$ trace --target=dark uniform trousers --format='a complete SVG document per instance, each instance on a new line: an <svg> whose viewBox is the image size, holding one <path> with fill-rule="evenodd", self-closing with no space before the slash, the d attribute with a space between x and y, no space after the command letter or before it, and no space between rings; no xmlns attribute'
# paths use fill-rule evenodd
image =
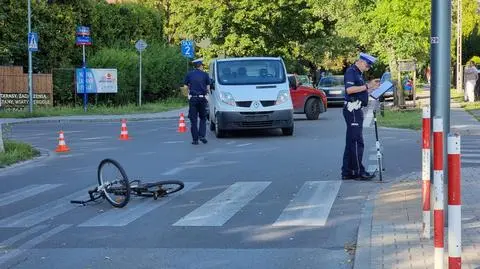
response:
<svg viewBox="0 0 480 269"><path fill-rule="evenodd" d="M189 100L189 118L191 122L191 132L193 141L198 141L199 137L205 137L206 133L206 111L207 99L204 97L200 97L192 96ZM198 127L198 119L200 119L200 123Z"/></svg>
<svg viewBox="0 0 480 269"><path fill-rule="evenodd" d="M362 160L364 148L364 143L362 134L364 117L363 112L360 108L355 110L355 109L350 112L347 108L346 104L343 109L343 113L347 127L345 148L343 158L342 175L359 175L365 172L365 168L362 164Z"/></svg>

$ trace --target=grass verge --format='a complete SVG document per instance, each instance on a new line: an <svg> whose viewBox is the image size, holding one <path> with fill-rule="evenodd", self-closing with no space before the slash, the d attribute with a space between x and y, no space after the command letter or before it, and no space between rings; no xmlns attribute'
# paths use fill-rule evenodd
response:
<svg viewBox="0 0 480 269"><path fill-rule="evenodd" d="M479 121L480 121L480 101L472 102L474 103L466 102L464 100L464 96L463 92L457 92L456 90L452 90L451 92L451 96L452 102L456 102L460 104L461 107L465 109L465 111L469 113Z"/></svg>
<svg viewBox="0 0 480 269"><path fill-rule="evenodd" d="M3 168L10 165L17 163L21 161L25 161L31 159L40 155L39 151L30 145L25 143L8 140L4 140L4 145L5 151L0 153L0 167Z"/></svg>
<svg viewBox="0 0 480 269"><path fill-rule="evenodd" d="M480 121L480 103L478 100L477 102L471 103L461 103L462 108L463 108L474 117L478 120L476 121Z"/></svg>
<svg viewBox="0 0 480 269"><path fill-rule="evenodd" d="M34 107L33 112L29 113L27 109L23 111L4 111L0 114L0 118L24 118L37 117L60 116L87 115L119 115L128 114L149 113L162 112L187 106L188 105L187 98L171 98L160 102L143 104L139 108L136 104L132 104L121 106L93 105L89 105L86 112L84 111L83 106L66 106L44 107Z"/></svg>
<svg viewBox="0 0 480 269"><path fill-rule="evenodd" d="M422 126L422 113L421 109L405 109L389 108L385 108L384 114L383 118L379 112L377 115L377 122L379 126L407 129L420 130Z"/></svg>

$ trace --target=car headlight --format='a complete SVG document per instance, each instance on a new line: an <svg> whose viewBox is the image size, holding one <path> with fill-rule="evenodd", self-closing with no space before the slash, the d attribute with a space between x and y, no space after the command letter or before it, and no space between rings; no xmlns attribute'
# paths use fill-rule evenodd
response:
<svg viewBox="0 0 480 269"><path fill-rule="evenodd" d="M220 92L220 100L223 102L232 106L236 106L235 100L232 94L228 92Z"/></svg>
<svg viewBox="0 0 480 269"><path fill-rule="evenodd" d="M283 90L279 92L277 97L276 104L277 105L287 102L290 98L290 96L289 91L285 90Z"/></svg>

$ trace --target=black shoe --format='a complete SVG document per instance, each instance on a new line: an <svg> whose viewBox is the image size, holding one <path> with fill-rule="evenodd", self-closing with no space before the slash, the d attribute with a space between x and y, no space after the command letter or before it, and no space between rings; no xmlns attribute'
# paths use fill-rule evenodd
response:
<svg viewBox="0 0 480 269"><path fill-rule="evenodd" d="M355 175L342 175L342 180L353 180L357 178L357 176Z"/></svg>
<svg viewBox="0 0 480 269"><path fill-rule="evenodd" d="M208 142L206 138L204 137L202 137L198 139L200 140L200 141L205 144Z"/></svg>
<svg viewBox="0 0 480 269"><path fill-rule="evenodd" d="M374 178L375 177L375 173L371 173L365 172L361 174L360 174L357 179L358 180L370 180Z"/></svg>
<svg viewBox="0 0 480 269"><path fill-rule="evenodd" d="M197 141L192 141L193 146L194 145L198 145L200 143Z"/></svg>

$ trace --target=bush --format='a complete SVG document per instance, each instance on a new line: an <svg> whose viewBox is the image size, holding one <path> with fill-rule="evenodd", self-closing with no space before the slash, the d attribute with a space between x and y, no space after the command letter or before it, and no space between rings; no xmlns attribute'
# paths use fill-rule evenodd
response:
<svg viewBox="0 0 480 269"><path fill-rule="evenodd" d="M178 48L160 44L148 44L147 50L142 53L142 103L155 101L177 96L186 71L186 60L181 56ZM135 48L129 49L120 49L106 48L101 50L89 59L89 68L116 68L118 76L118 93L104 94L98 96L98 102L106 104L120 105L138 102L139 72L139 55Z"/></svg>
<svg viewBox="0 0 480 269"><path fill-rule="evenodd" d="M39 151L30 145L25 143L8 140L4 140L5 152L0 153L0 167L8 166L21 161L25 161L31 159L40 155Z"/></svg>
<svg viewBox="0 0 480 269"><path fill-rule="evenodd" d="M480 57L478 56L474 56L469 60L468 59L467 63L471 61L472 61L476 64L474 65L479 65L480 63Z"/></svg>

